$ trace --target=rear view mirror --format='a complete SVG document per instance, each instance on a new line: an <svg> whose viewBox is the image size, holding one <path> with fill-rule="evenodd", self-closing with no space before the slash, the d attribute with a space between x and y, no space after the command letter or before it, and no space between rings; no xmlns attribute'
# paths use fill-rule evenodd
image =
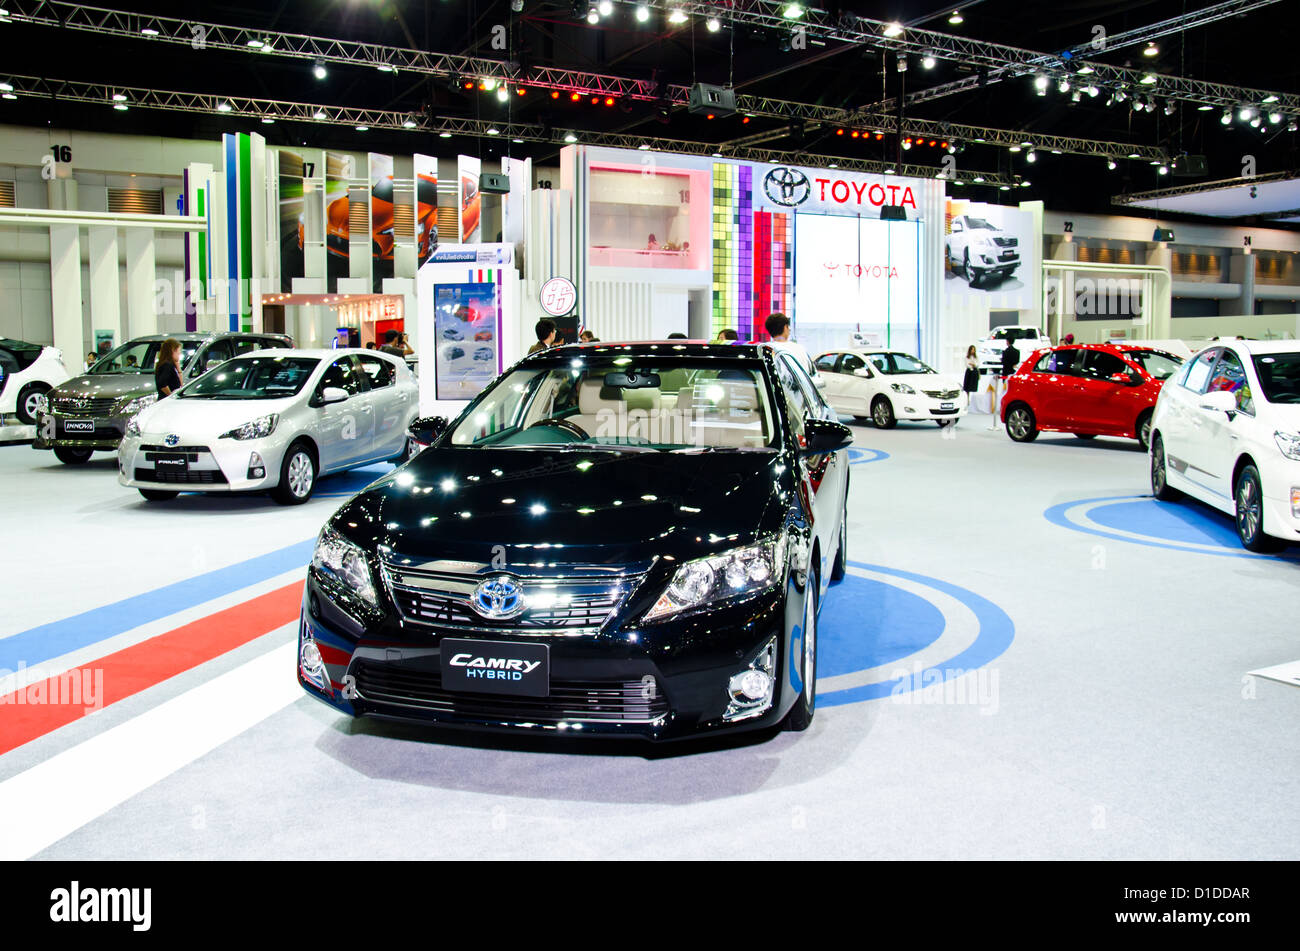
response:
<svg viewBox="0 0 1300 951"><path fill-rule="evenodd" d="M433 417L421 417L414 420L408 428L408 434L413 441L424 447L432 444L448 427L448 419L444 416L435 416Z"/></svg>
<svg viewBox="0 0 1300 951"><path fill-rule="evenodd" d="M650 388L661 388L661 378L659 374L631 370L624 372L617 371L606 373L604 377L604 386L625 389Z"/></svg>
<svg viewBox="0 0 1300 951"><path fill-rule="evenodd" d="M800 455L817 455L834 452L852 445L853 435L849 427L836 421L809 419L805 421L805 445L800 451Z"/></svg>
<svg viewBox="0 0 1300 951"><path fill-rule="evenodd" d="M1233 416L1237 410L1237 400L1234 393L1227 391L1211 391L1200 396L1200 407L1207 410L1226 413Z"/></svg>

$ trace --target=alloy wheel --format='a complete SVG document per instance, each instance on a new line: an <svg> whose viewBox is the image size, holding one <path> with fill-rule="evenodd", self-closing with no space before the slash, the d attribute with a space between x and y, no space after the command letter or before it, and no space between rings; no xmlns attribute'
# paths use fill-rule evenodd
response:
<svg viewBox="0 0 1300 951"><path fill-rule="evenodd" d="M313 467L310 456L304 450L297 450L291 459L288 472L288 482L290 490L296 498L304 498L310 493L314 476Z"/></svg>
<svg viewBox="0 0 1300 951"><path fill-rule="evenodd" d="M1254 539L1259 533L1262 520L1262 504L1257 484L1253 478L1244 477L1239 480L1236 501L1238 531L1243 540Z"/></svg>
<svg viewBox="0 0 1300 951"><path fill-rule="evenodd" d="M1008 422L1008 425L1013 435L1018 439L1024 438L1029 432L1029 420L1027 412L1021 408L1017 408L1011 411Z"/></svg>
<svg viewBox="0 0 1300 951"><path fill-rule="evenodd" d="M886 403L882 400L876 402L872 409L872 414L873 420L878 427L883 428L888 426L890 419L890 412Z"/></svg>
<svg viewBox="0 0 1300 951"><path fill-rule="evenodd" d="M1158 495L1163 492L1166 486L1166 474L1163 447L1156 447L1152 454L1152 481L1154 490L1154 494Z"/></svg>
<svg viewBox="0 0 1300 951"><path fill-rule="evenodd" d="M34 392L29 394L24 402L24 410L25 414L28 418L35 419L39 413L44 411L47 408L48 402L46 395L39 392Z"/></svg>

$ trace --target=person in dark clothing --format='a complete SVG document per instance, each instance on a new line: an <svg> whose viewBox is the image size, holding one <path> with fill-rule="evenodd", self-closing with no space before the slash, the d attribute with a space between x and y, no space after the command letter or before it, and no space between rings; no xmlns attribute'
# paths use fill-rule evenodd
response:
<svg viewBox="0 0 1300 951"><path fill-rule="evenodd" d="M1014 340L1008 339L1007 344L1002 354L1001 361L1001 371L1003 378L1008 377L1014 374L1018 368L1021 358L1019 350L1016 348Z"/></svg>
<svg viewBox="0 0 1300 951"><path fill-rule="evenodd" d="M1001 405L1007 389L1007 381L1018 369L1021 359L1019 350L1015 347L1015 340L1009 337L1001 357L1001 372L995 383L994 397L992 405L992 419L990 429L997 430L1002 410Z"/></svg>
<svg viewBox="0 0 1300 951"><path fill-rule="evenodd" d="M552 346L556 340L557 328L555 322L548 318L542 318L535 324L535 332L537 340L528 351L528 355Z"/></svg>
<svg viewBox="0 0 1300 951"><path fill-rule="evenodd" d="M182 384L179 365L179 358L181 347L180 342L174 338L168 338L161 345L155 364L155 382L157 394L161 398L168 396L180 388Z"/></svg>
<svg viewBox="0 0 1300 951"><path fill-rule="evenodd" d="M398 331L390 329L386 332L384 345L379 348L380 351L400 357L405 357L405 350L400 346L400 339L401 335Z"/></svg>

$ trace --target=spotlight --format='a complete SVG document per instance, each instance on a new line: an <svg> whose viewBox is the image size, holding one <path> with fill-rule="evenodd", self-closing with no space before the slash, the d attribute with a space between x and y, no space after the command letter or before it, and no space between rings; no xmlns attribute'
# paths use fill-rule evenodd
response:
<svg viewBox="0 0 1300 951"><path fill-rule="evenodd" d="M490 127L486 130L486 134L491 136L500 135L500 130L494 127Z"/></svg>
<svg viewBox="0 0 1300 951"><path fill-rule="evenodd" d="M1114 98L1117 103L1123 103L1127 99L1127 95L1124 89L1120 87L1114 94Z"/></svg>
<svg viewBox="0 0 1300 951"><path fill-rule="evenodd" d="M317 120L323 120L327 118L326 111L319 109L313 113L313 118ZM219 106L219 111L229 111L228 106L224 110Z"/></svg>
<svg viewBox="0 0 1300 951"><path fill-rule="evenodd" d="M226 101L222 101L217 106L217 111L224 113L228 113L232 111L232 105Z"/></svg>
<svg viewBox="0 0 1300 951"><path fill-rule="evenodd" d="M112 94L112 100L115 102L125 102L127 99L127 95L119 93Z"/></svg>
<svg viewBox="0 0 1300 951"><path fill-rule="evenodd" d="M383 63L376 67L379 71L387 73L395 72L395 68L391 64Z"/></svg>
<svg viewBox="0 0 1300 951"><path fill-rule="evenodd" d="M1292 118L1292 119L1288 121L1287 128L1287 132L1296 132L1298 127L1296 119Z"/></svg>
<svg viewBox="0 0 1300 951"><path fill-rule="evenodd" d="M711 17L706 22L706 27L709 32L715 33L719 31L721 27L720 21L715 17Z"/></svg>
<svg viewBox="0 0 1300 951"><path fill-rule="evenodd" d="M1064 93L1069 92L1071 87L1068 79L1063 77L1059 80L1057 88L1060 93Z"/></svg>
<svg viewBox="0 0 1300 951"><path fill-rule="evenodd" d="M1147 57L1154 57L1159 55L1159 48L1155 42L1148 42L1143 51L1143 55Z"/></svg>
<svg viewBox="0 0 1300 951"><path fill-rule="evenodd" d="M570 96L571 101L576 102L580 100L581 96L578 92L573 92Z"/></svg>
<svg viewBox="0 0 1300 951"><path fill-rule="evenodd" d="M1153 85L1157 82L1157 78L1152 74L1148 73L1139 81L1143 85Z"/></svg>
<svg viewBox="0 0 1300 951"><path fill-rule="evenodd" d="M1262 100L1262 104L1270 104L1278 101L1279 97L1275 94L1271 94L1267 96Z"/></svg>
<svg viewBox="0 0 1300 951"><path fill-rule="evenodd" d="M912 143L910 139L908 139L903 142L902 147L905 150L910 150L912 147Z"/></svg>
<svg viewBox="0 0 1300 951"><path fill-rule="evenodd" d="M897 22L892 22L887 24L883 31L883 37L892 38L899 36L903 31L903 26Z"/></svg>
<svg viewBox="0 0 1300 951"><path fill-rule="evenodd" d="M1232 115L1231 110L1225 109L1221 116L1221 123L1226 126L1232 123Z"/></svg>
<svg viewBox="0 0 1300 951"><path fill-rule="evenodd" d="M494 78L487 77L480 81L480 89L487 91L491 91L496 88L497 82Z"/></svg>
<svg viewBox="0 0 1300 951"><path fill-rule="evenodd" d="M413 119L408 119L403 122L403 128L407 129L411 129L416 128L417 124Z"/></svg>
<svg viewBox="0 0 1300 951"><path fill-rule="evenodd" d="M787 19L797 19L803 15L804 10L800 3L789 3L783 12L783 16Z"/></svg>
<svg viewBox="0 0 1300 951"><path fill-rule="evenodd" d="M1117 163L1112 159L1107 160L1107 168L1110 170L1115 170L1117 167Z"/></svg>
<svg viewBox="0 0 1300 951"><path fill-rule="evenodd" d="M552 99L558 99L560 94L558 90L553 90L550 95Z"/></svg>
<svg viewBox="0 0 1300 951"><path fill-rule="evenodd" d="M1255 113L1254 109L1248 106L1242 106L1238 114L1239 119L1244 122L1248 121L1254 117Z"/></svg>
<svg viewBox="0 0 1300 951"><path fill-rule="evenodd" d="M1039 95L1045 95L1048 88L1049 82L1048 77L1043 74L1038 74L1034 80L1034 86Z"/></svg>
<svg viewBox="0 0 1300 951"><path fill-rule="evenodd" d="M1197 107L1197 111L1204 112L1210 111L1214 108L1208 104L1203 104Z"/></svg>
<svg viewBox="0 0 1300 951"><path fill-rule="evenodd" d="M564 139L565 142L571 144L576 142L577 138L575 134L571 132L565 134Z"/></svg>
<svg viewBox="0 0 1300 951"><path fill-rule="evenodd" d="M354 129L358 132L365 132L369 131L370 126L366 125L357 125Z"/></svg>
<svg viewBox="0 0 1300 951"><path fill-rule="evenodd" d="M643 4L637 6L635 13L635 17L637 21L643 23L647 22L650 16L650 12L647 6Z"/></svg>
<svg viewBox="0 0 1300 951"><path fill-rule="evenodd" d="M1077 89L1072 92L1071 97L1071 102L1078 103L1081 99L1081 91Z"/></svg>
<svg viewBox="0 0 1300 951"><path fill-rule="evenodd" d="M904 54L898 54L896 66L898 73L906 72L908 68L908 57Z"/></svg>
<svg viewBox="0 0 1300 951"><path fill-rule="evenodd" d="M600 15L596 8L592 6L587 13L586 20L589 24L594 25L598 24L600 19Z"/></svg>
<svg viewBox="0 0 1300 951"><path fill-rule="evenodd" d="M1274 111L1269 113L1269 122L1272 124L1279 124L1283 117L1281 113L1277 111Z"/></svg>
<svg viewBox="0 0 1300 951"><path fill-rule="evenodd" d="M932 55L927 53L921 60L922 67L927 70L933 69L936 63L936 58Z"/></svg>
<svg viewBox="0 0 1300 951"><path fill-rule="evenodd" d="M1077 75L1089 75L1095 72L1094 68L1086 64L1077 70Z"/></svg>
<svg viewBox="0 0 1300 951"><path fill-rule="evenodd" d="M1026 154L1026 161L1031 163L1036 162L1036 152L1031 151Z"/></svg>
<svg viewBox="0 0 1300 951"><path fill-rule="evenodd" d="M613 8L612 0L601 0L597 5L597 9L600 15L603 17L611 15Z"/></svg>
<svg viewBox="0 0 1300 951"><path fill-rule="evenodd" d="M1144 109L1144 104L1140 98L1135 97L1132 102L1132 110L1139 112Z"/></svg>
<svg viewBox="0 0 1300 951"><path fill-rule="evenodd" d="M1167 175L1169 171L1168 167L1165 165L1160 165L1158 168L1158 174L1162 176Z"/></svg>
<svg viewBox="0 0 1300 951"><path fill-rule="evenodd" d="M948 24L956 26L964 22L964 18L959 11L954 11L948 19Z"/></svg>
<svg viewBox="0 0 1300 951"><path fill-rule="evenodd" d="M1100 91L1098 87L1094 85L1089 85L1083 89L1083 92L1091 98L1095 98L1098 96Z"/></svg>
<svg viewBox="0 0 1300 951"><path fill-rule="evenodd" d="M114 104L113 108L118 111L127 111L129 107L124 103L119 102L119 103Z"/></svg>
<svg viewBox="0 0 1300 951"><path fill-rule="evenodd" d="M274 124L276 120L272 117L268 116L264 116L260 121L264 124Z"/></svg>
<svg viewBox="0 0 1300 951"><path fill-rule="evenodd" d="M497 101L504 102L508 101L509 91L505 84L497 88Z"/></svg>
<svg viewBox="0 0 1300 951"><path fill-rule="evenodd" d="M1255 128L1259 128L1261 124L1261 120L1259 116L1255 116L1250 122L1251 127Z"/></svg>
<svg viewBox="0 0 1300 951"><path fill-rule="evenodd" d="M679 8L675 8L669 13L668 20L670 24L678 25L687 22L688 18L685 12L684 12Z"/></svg>
<svg viewBox="0 0 1300 951"><path fill-rule="evenodd" d="M318 80L324 80L327 75L327 70L322 62L316 61L313 66L313 75Z"/></svg>
<svg viewBox="0 0 1300 951"><path fill-rule="evenodd" d="M603 104L607 107L611 107L615 105L616 101L613 97L606 97Z"/></svg>
<svg viewBox="0 0 1300 951"><path fill-rule="evenodd" d="M1165 105L1164 112L1165 116L1172 116L1175 112L1175 104L1173 100L1168 100Z"/></svg>

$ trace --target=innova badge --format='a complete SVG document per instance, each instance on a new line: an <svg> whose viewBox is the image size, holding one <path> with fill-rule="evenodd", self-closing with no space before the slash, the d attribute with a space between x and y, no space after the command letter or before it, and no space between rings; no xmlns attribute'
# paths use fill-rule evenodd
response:
<svg viewBox="0 0 1300 951"><path fill-rule="evenodd" d="M470 601L476 612L487 618L500 620L509 619L517 616L525 611L526 605L522 587L518 581L506 575L497 575L484 580L477 585L471 596Z"/></svg>

